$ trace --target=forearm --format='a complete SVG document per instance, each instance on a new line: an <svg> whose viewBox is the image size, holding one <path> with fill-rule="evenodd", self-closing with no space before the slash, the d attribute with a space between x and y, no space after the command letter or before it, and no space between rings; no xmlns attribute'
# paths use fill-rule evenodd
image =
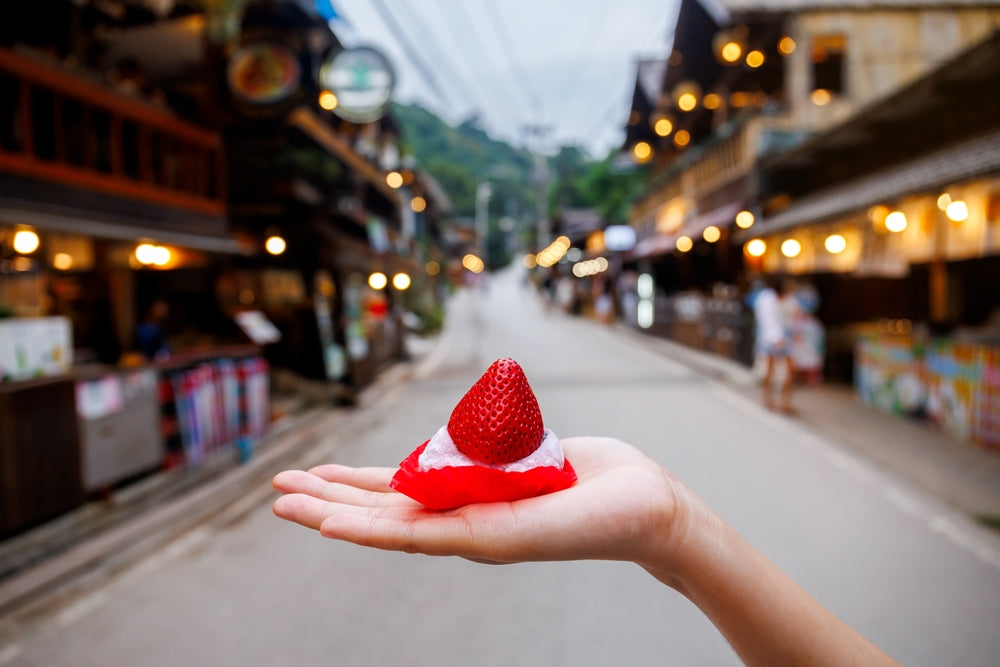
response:
<svg viewBox="0 0 1000 667"><path fill-rule="evenodd" d="M686 596L708 616L747 665L893 665L897 663L821 605L701 502L696 500L686 513L687 526L679 533L672 559L674 566L664 567L663 563L652 562L643 564L650 573Z"/></svg>

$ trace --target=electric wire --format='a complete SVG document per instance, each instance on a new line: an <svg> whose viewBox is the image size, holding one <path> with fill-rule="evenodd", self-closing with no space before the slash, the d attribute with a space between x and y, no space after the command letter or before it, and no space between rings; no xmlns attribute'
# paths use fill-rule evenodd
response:
<svg viewBox="0 0 1000 667"><path fill-rule="evenodd" d="M410 41L393 15L385 6L382 0L372 0L372 4L385 24L410 58L413 63L432 90L437 94L442 102L446 104L450 102L447 95L441 87L436 78L426 64L418 51Z"/></svg>

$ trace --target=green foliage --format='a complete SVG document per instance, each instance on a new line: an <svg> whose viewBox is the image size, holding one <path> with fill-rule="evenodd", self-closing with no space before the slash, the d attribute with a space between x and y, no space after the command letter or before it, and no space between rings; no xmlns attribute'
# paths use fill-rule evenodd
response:
<svg viewBox="0 0 1000 667"><path fill-rule="evenodd" d="M470 117L455 127L448 125L436 115L418 105L392 104L392 113L402 127L404 149L416 157L419 164L438 180L451 199L457 216L473 216L475 212L475 194L478 183L488 181L492 182L494 195L491 200L491 215L503 215L510 206L525 212L534 212L535 191L530 181L532 158L529 152L492 138L481 128L476 117Z"/></svg>
<svg viewBox="0 0 1000 667"><path fill-rule="evenodd" d="M555 178L550 188L548 202L550 214L566 208L595 208L606 223L625 223L628 219L629 206L639 192L644 179L644 171L637 169L624 172L615 168L617 153L614 149L602 160L593 162L584 162L582 153L574 147L565 147L554 157Z"/></svg>
<svg viewBox="0 0 1000 667"><path fill-rule="evenodd" d="M416 157L420 166L436 178L452 200L455 217L474 217L476 207L476 189L479 182L489 181L491 185L489 255L486 259L492 267L500 265L510 257L510 245L504 233L496 228L496 221L505 216L517 221L513 232L525 246L533 243L531 231L538 216L539 186L531 180L534 162L530 152L490 137L479 124L477 116L470 117L456 126L450 126L433 113L418 105L392 104L392 113L402 128L403 149ZM594 207L606 222L617 223L627 222L629 205L638 192L643 176L640 170L621 172L615 168L616 151L611 151L603 160L593 161L579 146L564 146L549 161L551 180L547 193L543 193L547 211L551 215L564 208Z"/></svg>

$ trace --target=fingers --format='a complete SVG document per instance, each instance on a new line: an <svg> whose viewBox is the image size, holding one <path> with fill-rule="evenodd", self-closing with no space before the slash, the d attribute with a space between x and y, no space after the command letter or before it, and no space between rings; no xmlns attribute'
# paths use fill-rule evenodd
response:
<svg viewBox="0 0 1000 667"><path fill-rule="evenodd" d="M366 507L402 506L408 507L419 506L415 501L397 492L390 490L385 492L368 490L346 483L329 481L311 472L289 470L277 474L272 482L275 489L284 494L299 494L313 497L321 501Z"/></svg>
<svg viewBox="0 0 1000 667"><path fill-rule="evenodd" d="M356 468L334 464L328 464L311 468L309 472L329 482L336 482L371 491L384 492L390 492L389 484L395 472L395 468L375 467L366 467Z"/></svg>
<svg viewBox="0 0 1000 667"><path fill-rule="evenodd" d="M341 511L341 507L329 511L319 527L323 536L378 549L439 556L460 556L476 560L495 563L500 562L493 554L486 554L484 547L489 548L479 533L461 514L446 514L419 508L404 508L394 507L362 512L352 511Z"/></svg>
<svg viewBox="0 0 1000 667"><path fill-rule="evenodd" d="M510 535L502 536L503 530L492 537L486 527L497 521L466 520L465 511L443 512L428 510L414 502L407 504L360 505L331 501L302 493L289 493L274 501L273 511L279 517L320 532L323 536L377 549L442 556L455 555L482 562L500 563L520 560Z"/></svg>
<svg viewBox="0 0 1000 667"><path fill-rule="evenodd" d="M461 519L425 509L418 505L361 506L327 501L307 494L291 493L278 498L273 505L274 513L279 517L320 532L323 536L381 549L438 555L464 555L470 552L471 542L468 530Z"/></svg>

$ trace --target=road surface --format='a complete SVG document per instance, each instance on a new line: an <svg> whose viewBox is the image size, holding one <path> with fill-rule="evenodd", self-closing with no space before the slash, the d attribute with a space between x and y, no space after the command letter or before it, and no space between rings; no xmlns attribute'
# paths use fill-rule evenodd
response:
<svg viewBox="0 0 1000 667"><path fill-rule="evenodd" d="M792 420L768 412L726 386L659 354L642 335L545 310L512 272L495 277L487 292L464 291L451 300L447 329L408 382L360 409L324 441L330 460L355 465L395 465L448 419L451 408L493 360L508 355L520 361L537 393L546 425L561 435L611 435L631 441L668 466L754 544L833 611L907 665L1000 665L1000 555L994 538L934 500ZM328 665L365 667L373 665L456 666L739 665L721 636L690 603L631 564L595 562L484 566L463 561L374 551L334 542L272 517L268 490L256 489L232 522L199 527L148 559L33 622L12 642L0 649L0 665Z"/></svg>

